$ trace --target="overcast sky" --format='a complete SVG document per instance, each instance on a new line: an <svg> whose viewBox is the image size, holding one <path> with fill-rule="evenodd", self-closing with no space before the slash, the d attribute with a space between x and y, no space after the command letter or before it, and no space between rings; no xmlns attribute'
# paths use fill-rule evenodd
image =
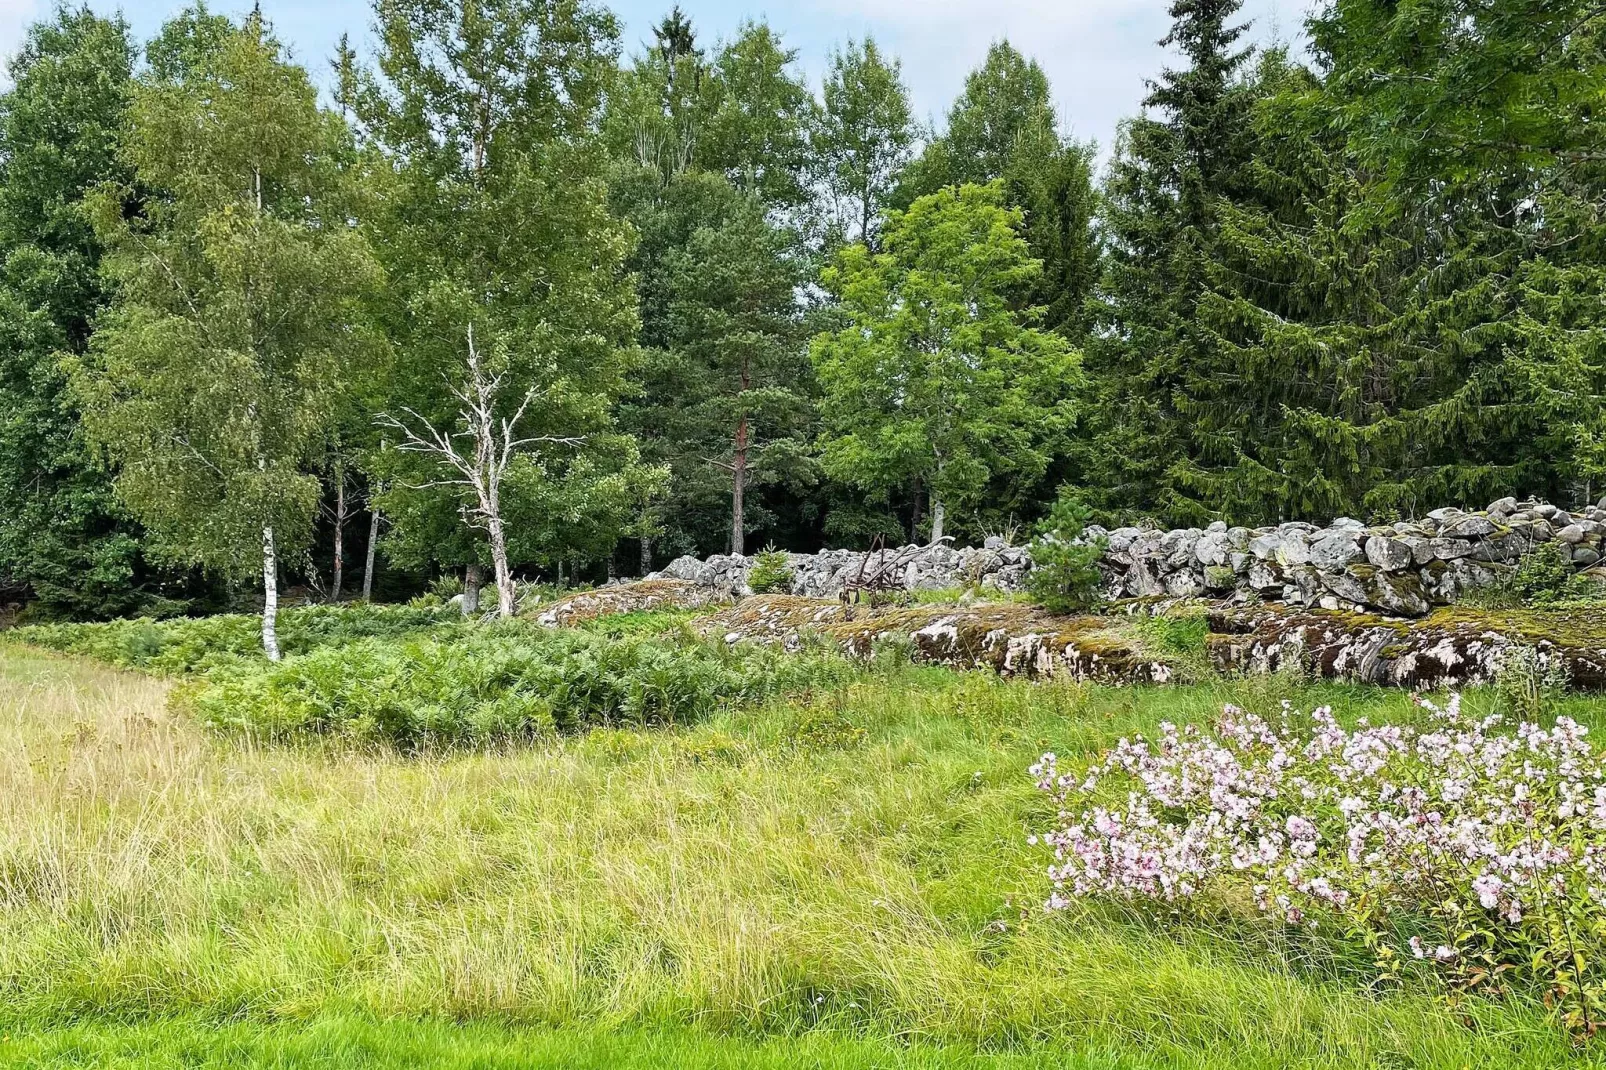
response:
<svg viewBox="0 0 1606 1070"><path fill-rule="evenodd" d="M845 38L870 34L901 60L918 116L940 118L970 70L981 60L991 42L1003 36L1046 68L1065 124L1076 137L1097 139L1103 156L1110 147L1118 120L1137 111L1146 79L1154 76L1168 59L1156 41L1166 33L1168 0L785 0L680 0L705 42L730 34L744 17L765 17L798 52L803 68L816 88L828 51ZM328 58L342 31L361 43L370 39L368 0L263 0L262 7L282 38L325 84ZM1243 15L1255 41L1298 41L1309 0L1246 0ZM673 0L617 0L611 5L623 21L625 51L636 52ZM184 5L174 0L89 0L97 11L123 10L142 40ZM52 0L0 0L0 48L10 54L27 22L48 11ZM237 16L249 8L249 0L212 0L213 10Z"/></svg>

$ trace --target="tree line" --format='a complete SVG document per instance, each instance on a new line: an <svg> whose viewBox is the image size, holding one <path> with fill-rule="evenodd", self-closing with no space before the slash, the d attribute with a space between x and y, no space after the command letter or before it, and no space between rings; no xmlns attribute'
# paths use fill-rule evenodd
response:
<svg viewBox="0 0 1606 1070"><path fill-rule="evenodd" d="M588 0L375 0L371 58L340 42L321 95L258 12L238 22L194 6L140 46L123 20L65 7L28 29L0 108L0 584L44 614L94 616L167 609L258 588L270 654L277 590L289 578L337 597L451 571L474 593L488 576L509 613L515 573L578 579L645 571L679 554L1007 533L1044 515L1064 488L1103 518L1175 524L1389 516L1519 492L1568 498L1599 493L1606 462L1602 414L1606 13L1582 0L1329 0L1309 18L1305 53L1247 47L1236 0L1175 0L1165 68L1097 176L1095 147L1069 137L1043 69L1006 42L995 43L934 131L914 118L898 62L870 39L842 43L814 87L776 31L759 21L711 41L676 8L627 56L614 15Z"/></svg>

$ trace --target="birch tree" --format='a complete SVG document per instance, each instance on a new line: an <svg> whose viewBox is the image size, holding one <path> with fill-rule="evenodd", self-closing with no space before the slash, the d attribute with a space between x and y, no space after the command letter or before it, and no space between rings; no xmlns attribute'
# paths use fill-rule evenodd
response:
<svg viewBox="0 0 1606 1070"><path fill-rule="evenodd" d="M268 658L279 659L276 622L280 560L307 547L319 500L318 466L333 413L353 361L367 345L359 302L378 277L364 241L350 224L346 126L320 107L305 71L291 64L257 15L237 29L199 10L178 19L160 41L164 55L182 55L184 63L154 63L136 88L124 151L144 199L139 213L126 217L132 190L107 189L97 221L117 299L101 320L88 354L68 368L89 436L119 465L116 492L152 535L154 551L176 561L238 575L259 570L263 590L262 643Z"/></svg>

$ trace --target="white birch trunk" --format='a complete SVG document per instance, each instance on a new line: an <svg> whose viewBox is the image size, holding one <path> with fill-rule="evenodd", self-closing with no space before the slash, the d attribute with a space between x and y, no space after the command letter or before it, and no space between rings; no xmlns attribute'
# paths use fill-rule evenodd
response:
<svg viewBox="0 0 1606 1070"><path fill-rule="evenodd" d="M932 521L930 542L934 545L942 539L945 516L945 509L944 504L934 489L930 496L931 517Z"/></svg>
<svg viewBox="0 0 1606 1070"><path fill-rule="evenodd" d="M371 516L369 534L366 550L366 555L362 588L362 599L366 602L371 601L372 593L372 587L375 565L377 541L379 535L380 517L378 509L370 502Z"/></svg>
<svg viewBox="0 0 1606 1070"><path fill-rule="evenodd" d="M261 632L264 651L269 660L277 662L281 657L276 630L276 622L278 607L277 562L274 536L272 526L263 526L263 567L264 601Z"/></svg>
<svg viewBox="0 0 1606 1070"><path fill-rule="evenodd" d="M343 535L346 512L345 485L343 470L337 477L337 498L334 517L333 550L333 573L331 601L337 604L341 599L343 580Z"/></svg>

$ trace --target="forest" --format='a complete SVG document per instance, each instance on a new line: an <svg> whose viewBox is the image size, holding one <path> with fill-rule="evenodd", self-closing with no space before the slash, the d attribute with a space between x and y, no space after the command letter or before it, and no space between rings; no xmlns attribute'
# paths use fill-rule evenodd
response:
<svg viewBox="0 0 1606 1070"><path fill-rule="evenodd" d="M0 105L0 597L36 619L163 615L274 600L289 585L332 599L412 593L437 574L494 581L506 616L517 576L571 580L642 574L678 555L1012 536L1069 498L1106 523L1249 524L1355 516L1373 524L1509 494L1588 502L1606 484L1606 131L1606 13L1587 0L1329 0L1313 11L1297 48L1249 48L1238 0L1175 0L1166 67L1101 164L1032 57L997 40L934 129L914 117L898 60L870 39L842 41L817 86L763 20L713 32L674 9L630 52L614 14L587 0L375 0L372 56L343 44L317 71L293 60L260 10L237 22L196 5L142 43L122 20L64 6L29 28Z"/></svg>

